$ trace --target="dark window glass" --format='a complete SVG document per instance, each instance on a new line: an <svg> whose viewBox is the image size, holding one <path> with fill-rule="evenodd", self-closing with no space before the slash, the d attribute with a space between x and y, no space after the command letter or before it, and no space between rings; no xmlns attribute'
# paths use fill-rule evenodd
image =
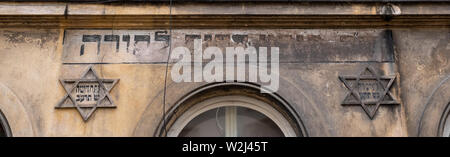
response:
<svg viewBox="0 0 450 157"><path fill-rule="evenodd" d="M0 110L0 137L7 137L8 135L6 131L10 131L5 129L9 129L9 127L5 117L3 113Z"/></svg>
<svg viewBox="0 0 450 157"><path fill-rule="evenodd" d="M178 136L185 137L283 137L284 135L280 129L271 119L257 111L248 108L240 107L235 107L230 106L226 107L222 107L210 110L199 115L189 122L181 132Z"/></svg>
<svg viewBox="0 0 450 157"><path fill-rule="evenodd" d="M6 134L3 128L3 125L0 121L0 137L6 137Z"/></svg>

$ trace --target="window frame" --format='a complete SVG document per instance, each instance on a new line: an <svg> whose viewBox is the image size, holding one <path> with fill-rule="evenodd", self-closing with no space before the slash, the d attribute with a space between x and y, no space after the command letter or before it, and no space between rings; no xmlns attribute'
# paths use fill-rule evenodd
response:
<svg viewBox="0 0 450 157"><path fill-rule="evenodd" d="M174 123L167 132L167 137L177 137L189 122L199 115L210 110L215 109L221 107L232 106L243 107L251 109L257 111L266 116L274 122L280 129L283 133L285 137L294 137L298 136L293 126L289 122L289 121L285 116L270 105L264 102L250 97L237 95L231 95L227 96L220 96L211 98L198 103L194 105L177 118Z"/></svg>
<svg viewBox="0 0 450 157"><path fill-rule="evenodd" d="M0 109L0 128L1 126L7 138L8 137L12 137L12 133L10 128L9 125L9 124L6 117Z"/></svg>

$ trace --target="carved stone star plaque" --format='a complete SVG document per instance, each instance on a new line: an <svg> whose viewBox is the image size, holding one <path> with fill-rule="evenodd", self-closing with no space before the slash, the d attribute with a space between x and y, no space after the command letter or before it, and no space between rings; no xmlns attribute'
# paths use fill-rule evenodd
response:
<svg viewBox="0 0 450 157"><path fill-rule="evenodd" d="M94 71L93 66L89 66L89 68L82 74L81 78L77 79L61 79L60 82L63 86L66 92L64 98L54 107L58 109L63 108L76 108L82 117L84 121L87 121L96 110L98 108L115 108L116 106L111 98L110 93L111 89L115 86L119 79L103 79L99 78L96 72Z"/></svg>
<svg viewBox="0 0 450 157"><path fill-rule="evenodd" d="M380 105L388 105L399 104L390 91L390 89L396 77L394 76L379 76L376 72L372 67L365 67L359 74L355 76L339 76L339 79L343 82L345 86L349 91L342 103L342 105L360 105L367 114L371 120L373 119Z"/></svg>

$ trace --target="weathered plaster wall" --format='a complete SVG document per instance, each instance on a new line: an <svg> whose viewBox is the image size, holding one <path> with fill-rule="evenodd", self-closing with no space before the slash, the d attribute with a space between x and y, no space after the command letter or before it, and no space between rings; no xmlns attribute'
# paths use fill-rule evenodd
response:
<svg viewBox="0 0 450 157"><path fill-rule="evenodd" d="M74 109L55 109L54 107L65 93L58 79L79 77L89 64L62 64L62 37L63 30L38 30L8 29L2 31L2 55L1 82L14 93L22 104L33 128L33 136L117 136L152 135L161 119L162 113L162 93L165 68L165 64L105 64L95 65L94 68L101 78L120 78L119 82L110 93L118 106L116 109L98 109L89 121L85 122L81 119L79 113ZM294 106L305 124L310 136L407 136L403 119L401 106L381 106L374 120L370 120L360 106L344 107L340 105L347 91L337 76L344 74L354 75L369 63L329 63L282 63L280 75L281 79L279 94ZM168 79L168 108L186 94L205 83L174 83ZM389 75L395 75L395 65L391 63L370 63L375 68L385 69L379 72ZM148 133L136 133L135 127L139 128L147 124ZM14 113L6 113L9 119L16 119L22 116ZM398 85L393 89L397 92ZM11 126L19 125L12 122Z"/></svg>
<svg viewBox="0 0 450 157"><path fill-rule="evenodd" d="M86 69L86 65L63 65L61 61L62 47L62 38L63 30L54 29L50 30L10 29L6 30L2 30L0 39L2 43L0 47L1 52L0 63L3 68L1 68L0 82L5 88L9 89L9 93L4 93L16 96L20 104L11 104L12 105L20 105L24 108L24 112L7 112L12 110L5 109L9 104L1 104L0 107L5 114L12 128L13 135L22 136L131 136L139 117L143 110L163 88L164 73L165 65L149 65L141 64L129 65L125 64L117 65L97 65L94 67L97 71L100 77L111 78L120 78L120 82L111 93L116 104L120 104L117 109L111 109L97 110L88 123L83 122L79 114L76 110L66 109L55 110L55 106L64 95L64 90L59 81L60 78L76 78L81 76L81 72ZM19 132L27 132L19 128L27 128L21 125L31 125L33 129L33 134L23 134ZM28 123L23 123L15 122L25 118Z"/></svg>
<svg viewBox="0 0 450 157"><path fill-rule="evenodd" d="M394 31L394 39L396 44L397 60L399 67L401 82L401 95L405 108L409 136L415 136L419 135L419 126L420 122L424 115L426 106L432 96L434 90L438 89L442 85L442 81L450 77L450 29L401 29ZM439 93L440 97L444 97L446 93ZM441 110L439 113L445 112Z"/></svg>
<svg viewBox="0 0 450 157"><path fill-rule="evenodd" d="M47 135L45 128L50 124L46 116L51 114L54 110L51 110L53 97L57 96L59 91L59 86L56 82L60 73L61 62L59 58L61 53L59 52L62 47L61 43L60 30L55 29L53 30L27 30L23 29L13 30L2 30L0 38L2 42L0 45L1 53L0 64L2 65L1 72L1 84L10 90L11 95L15 95L20 103L15 105L21 105L24 109L23 113L10 112L4 111L6 116L10 122L13 134L15 135L22 131L14 129L24 127L19 125L24 125L23 123L15 123L16 119L22 119L27 118L29 123L25 125L31 125L33 129L31 134L26 134L26 136L42 136ZM10 104L2 104L2 108L9 105Z"/></svg>
<svg viewBox="0 0 450 157"><path fill-rule="evenodd" d="M319 23L320 27L330 27L334 29L309 27L306 17L295 19L303 22L278 21L288 28L297 27L291 23L301 24L308 29L273 29L278 23L266 18L252 24L258 28L235 28L234 21L244 27L245 20L236 22L236 17L229 17L224 23L233 28L224 29L222 23L206 22L202 21L208 29L174 29L174 46L187 45L192 50L192 41L184 40L186 34L197 33L253 33L255 39L260 32L276 34L302 33L306 36L279 36L275 38L268 38L268 42L256 42L252 44L278 46L282 47L280 70L280 87L277 93L291 105L302 120L309 136L437 136L439 120L450 98L446 80L450 77L450 32L447 19L440 17L424 23L416 19L416 23L394 19L393 28L389 28L389 21L359 22L354 18L347 18L351 23L340 23L347 28L334 28L339 22L326 25ZM109 60L103 58L92 61L68 59L65 55L64 45L73 44L78 41L64 40L67 27L84 28L109 28L112 14L126 14L122 17L118 17L118 27L132 30L137 28L154 29L167 28L164 20L157 21L152 15L168 15L168 6L147 6L133 7L92 5L92 12L85 12L87 8L80 4L71 4L69 8L69 19L63 17L65 8L64 2L51 5L37 3L30 5L19 5L8 3L0 11L2 22L0 32L0 108L7 118L14 136L153 136L158 130L163 114L163 102L164 78L166 67L164 55L156 57L155 62L147 62L138 59L131 63L121 62L120 57ZM79 78L91 63L95 63L94 68L101 78L120 79L118 84L111 90L111 96L117 106L115 109L97 109L89 121L84 121L76 109L54 109L65 93L59 79ZM370 119L360 106L341 106L348 91L339 79L340 75L356 75L366 66L374 67L379 74L397 76L391 91L401 105L381 105L374 118ZM216 9L205 9L194 12L190 11L206 6L187 4L183 7L174 8L174 13L181 17L191 13L202 14L214 13L231 15L272 13L280 10L271 6L260 12L264 5L228 5L236 12L230 13L224 5ZM206 82L194 83L175 83L171 80L170 69L167 84L167 97L165 109L168 110L187 94L203 86ZM379 15L380 5L356 4L331 7L338 11L332 15L337 17L344 10L345 14L364 15ZM424 4L420 11L420 5L405 4L400 6L404 14L448 14L448 5L441 5L440 9L431 9L433 4ZM368 38L360 34L361 44L355 44L356 35L348 32L366 32L370 36L386 29L392 29L394 51L385 51L387 42L384 35ZM287 9L276 14L282 15L301 14L310 15L321 14L330 9L329 5L317 5L318 10L299 11L294 8L311 7L298 4L292 9ZM16 15L20 13L58 15L62 17L49 17L51 24L45 25L40 17L24 17L23 21L15 22L5 15ZM79 14L92 14L99 15L83 22L73 23ZM134 19L131 14L148 15L145 20L132 24L126 22ZM203 43L209 45L235 46L239 43L211 42ZM31 12L24 12L19 8L43 7L48 9L35 9ZM407 28L406 25L425 25L431 27L417 28ZM97 17L102 15L108 15L104 22ZM34 23L42 27L38 29L28 26ZM147 7L155 7L160 9L148 11ZM183 19L175 26L182 28ZM210 28L221 24L221 29ZM268 29L264 23L272 23ZM377 28L370 28L371 24L377 25ZM305 53L302 48L314 53ZM130 8L134 8L135 12L130 12ZM436 108L435 101L440 103ZM358 28L348 28L353 25ZM249 7L242 10L242 6ZM25 28L11 28L17 26Z"/></svg>

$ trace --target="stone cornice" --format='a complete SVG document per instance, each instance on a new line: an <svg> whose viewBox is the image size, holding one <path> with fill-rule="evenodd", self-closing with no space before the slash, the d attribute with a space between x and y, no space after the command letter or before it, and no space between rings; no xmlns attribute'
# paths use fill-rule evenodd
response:
<svg viewBox="0 0 450 157"><path fill-rule="evenodd" d="M75 3L45 2L23 2L19 3L5 2L0 2L0 27L24 27L79 28L168 28L170 18L173 28L282 28L323 28L350 27L354 28L401 27L450 27L450 3L342 3L335 2L329 3L275 3L271 2L257 3L246 2L238 3L222 3L218 4L206 3L177 3L172 6L172 17L170 17L170 8L168 4L162 3L129 4L97 4Z"/></svg>

